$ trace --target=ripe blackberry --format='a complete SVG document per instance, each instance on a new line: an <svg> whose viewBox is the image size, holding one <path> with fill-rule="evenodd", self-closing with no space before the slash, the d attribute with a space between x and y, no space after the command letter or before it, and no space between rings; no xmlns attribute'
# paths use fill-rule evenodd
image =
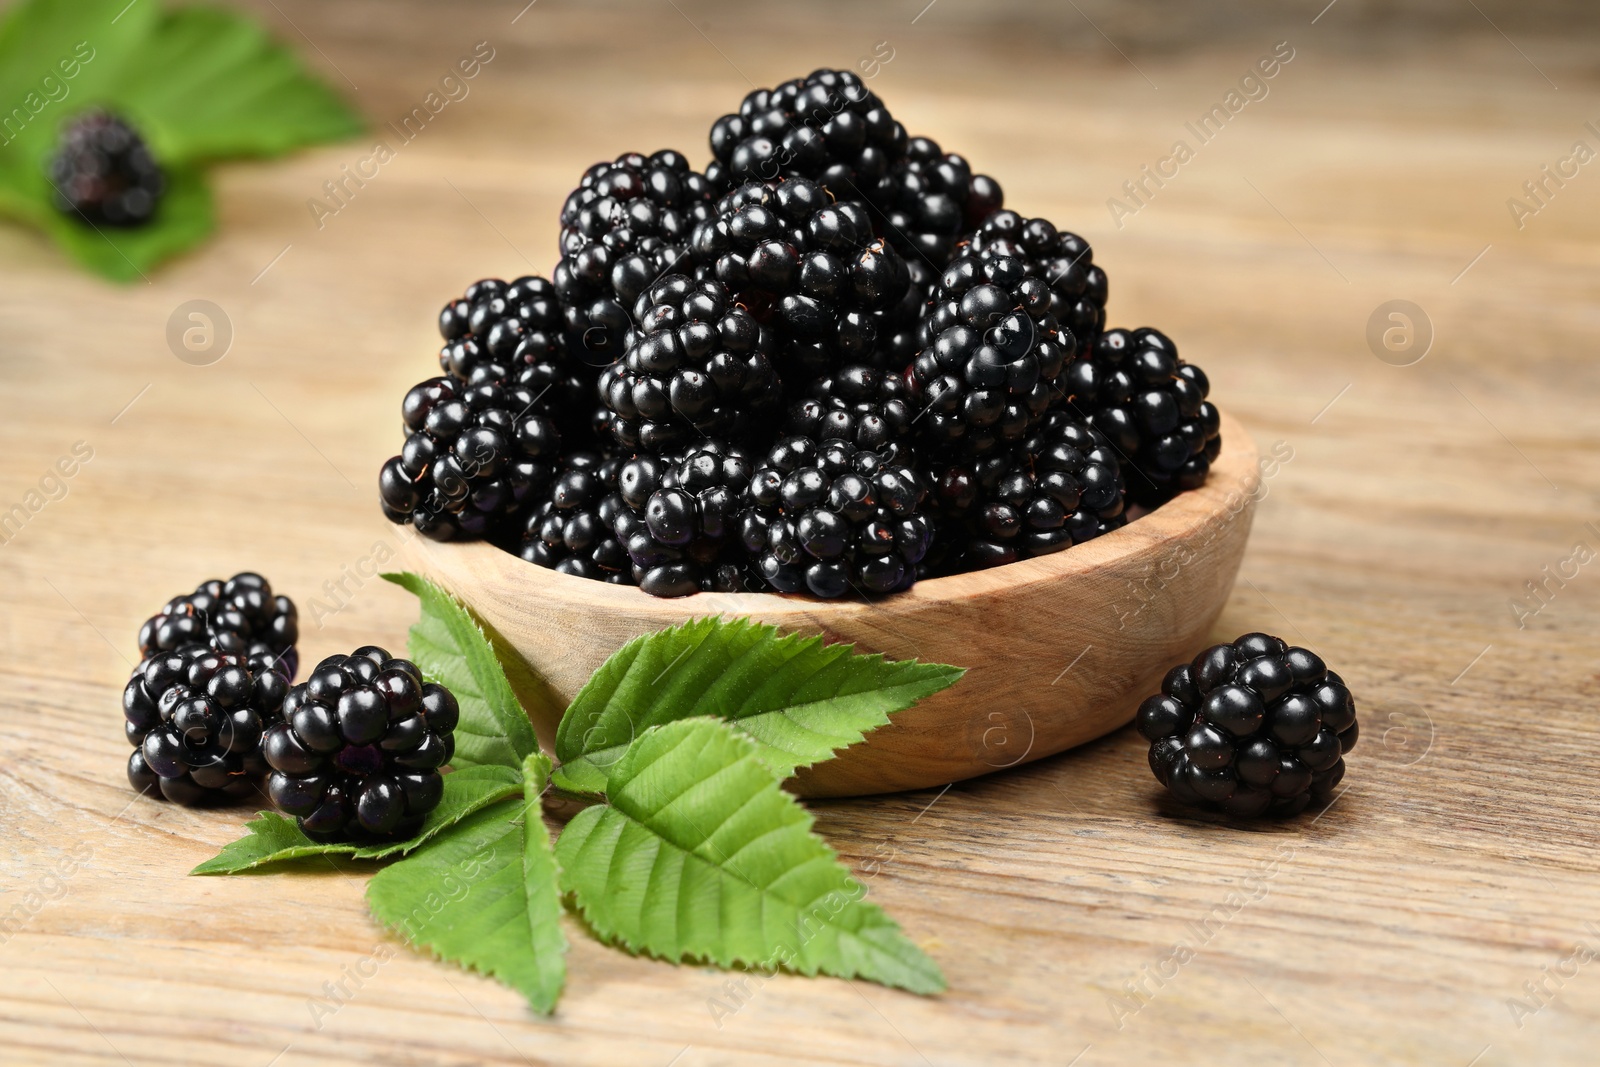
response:
<svg viewBox="0 0 1600 1067"><path fill-rule="evenodd" d="M263 655L276 662L287 678L292 680L297 670L298 623L296 606L288 596L275 596L267 579L255 572L242 572L225 581L213 578L199 584L193 592L174 597L140 627L138 641L142 660L161 653L178 651L197 646L251 658Z"/></svg>
<svg viewBox="0 0 1600 1067"><path fill-rule="evenodd" d="M528 516L521 541L520 556L532 563L576 576L619 584L634 583L629 558L614 530L617 517L626 508L616 490L619 462L591 452L579 452L562 457L562 469L542 503Z"/></svg>
<svg viewBox="0 0 1600 1067"><path fill-rule="evenodd" d="M887 593L909 588L932 537L932 525L921 509L927 490L914 469L887 461L881 454L859 450L842 440L817 443L801 436L779 439L753 476L747 494L751 506L741 518L740 537L769 587L790 594L804 589L822 598Z"/></svg>
<svg viewBox="0 0 1600 1067"><path fill-rule="evenodd" d="M419 532L438 540L490 538L499 534L515 511L551 483L562 437L544 401L529 386L492 382L469 383L447 376L429 379L410 389L401 407L408 436L400 454L384 463L378 481L383 512L392 522L413 524Z"/></svg>
<svg viewBox="0 0 1600 1067"><path fill-rule="evenodd" d="M1105 272L1093 262L1092 247L1081 236L1059 229L1043 218L1029 219L1012 210L1000 210L988 217L972 236L970 250L984 257L1006 256L1023 260L1028 276L1043 279L1051 288L1050 314L1079 341L1079 356L1086 355L1088 346L1104 327L1108 282Z"/></svg>
<svg viewBox="0 0 1600 1067"><path fill-rule="evenodd" d="M948 465L938 471L933 500L944 524L939 531L945 572L981 569L1056 552L1125 525L1124 488L1116 456L1102 436L1081 422L1055 414L1021 447L969 463Z"/></svg>
<svg viewBox="0 0 1600 1067"><path fill-rule="evenodd" d="M696 437L715 436L737 440L761 426L781 399L781 383L769 358L771 337L721 283L677 274L666 277L649 288L636 305L637 334L621 360L602 373L599 386L606 406L616 416L611 427L619 445L662 454L681 449Z"/></svg>
<svg viewBox="0 0 1600 1067"><path fill-rule="evenodd" d="M719 200L716 215L697 226L690 245L698 273L713 275L762 321L770 323L776 335L778 367L790 378L812 379L848 363L871 362L880 354L880 339L892 332L909 291L911 276L904 259L873 232L868 210L856 202L834 202L827 189L802 177L767 183L751 181Z"/></svg>
<svg viewBox="0 0 1600 1067"><path fill-rule="evenodd" d="M1326 801L1346 770L1341 756L1355 745L1359 731L1353 697L1341 679L1313 653L1263 633L1252 633L1202 651L1192 662L1171 668L1162 684L1162 693L1144 700L1137 714L1138 731L1151 743L1149 760L1156 777L1180 800L1242 816L1297 813L1313 800Z"/></svg>
<svg viewBox="0 0 1600 1067"><path fill-rule="evenodd" d="M738 551L737 526L754 465L742 450L708 439L675 457L638 456L621 466L618 482L624 509L616 514L614 528L631 561L634 575L643 591L658 597L682 597L700 590L735 591L748 587L764 588L764 584L751 581L753 571Z"/></svg>
<svg viewBox="0 0 1600 1067"><path fill-rule="evenodd" d="M262 751L273 772L267 778L268 793L277 809L295 818L306 835L320 841L410 837L442 798L443 780L438 770L454 753L453 733L459 717L457 701L446 687L424 681L418 668L407 660L392 658L384 649L368 645L348 655L334 655L319 663L306 682L292 687L283 703L283 720L268 728L262 740Z"/></svg>
<svg viewBox="0 0 1600 1067"><path fill-rule="evenodd" d="M571 350L592 367L605 366L623 355L631 332L630 310L650 285L668 273L687 270L682 260L693 227L711 214L713 192L705 176L691 169L686 158L676 151L662 150L648 156L632 152L590 167L566 201L561 214L560 261L552 277L564 302L567 335Z"/></svg>
<svg viewBox="0 0 1600 1067"><path fill-rule="evenodd" d="M1148 327L1133 331L1118 329L1107 331L1095 342L1090 359L1073 364L1064 379L1074 407L1122 453L1130 499L1147 506L1159 505L1177 492L1202 486L1221 445L1218 411L1206 400L1210 384L1200 367L1182 361L1173 342L1161 332Z"/></svg>
<svg viewBox="0 0 1600 1067"><path fill-rule="evenodd" d="M907 260L920 260L940 270L955 256L958 240L971 233L1003 205L1003 190L992 177L974 173L962 155L944 153L937 143L923 136L909 139L905 157L891 168L873 199L883 207L885 235Z"/></svg>
<svg viewBox="0 0 1600 1067"><path fill-rule="evenodd" d="M863 450L878 452L893 448L908 438L918 410L911 389L903 375L882 371L868 365L854 364L813 382L807 389L808 396L790 405L788 428L791 432L816 441L843 440Z"/></svg>
<svg viewBox="0 0 1600 1067"><path fill-rule="evenodd" d="M737 112L718 119L711 129L710 144L715 159L706 172L714 186L727 188L749 181L771 181L783 177L805 177L824 185L840 200L867 201L876 194L881 180L905 154L908 140L904 129L855 73L821 68L806 77L748 93Z"/></svg>
<svg viewBox="0 0 1600 1067"><path fill-rule="evenodd" d="M526 387L533 394L537 409L555 422L563 433L580 436L585 423L584 410L593 394L595 373L570 356L565 335L564 306L552 282L537 276L523 276L510 283L491 278L473 283L462 298L450 301L440 312L439 329L445 342L438 356L442 372L468 385L512 384Z"/></svg>
<svg viewBox="0 0 1600 1067"><path fill-rule="evenodd" d="M135 790L192 806L252 795L267 769L260 752L263 730L281 720L281 709L289 689L289 678L272 653L237 654L186 642L179 650L155 650L134 672L123 692L126 737L135 748L127 763L128 780Z"/></svg>
<svg viewBox="0 0 1600 1067"><path fill-rule="evenodd" d="M150 221L166 188L165 174L153 159L144 140L125 120L101 109L88 110L64 127L49 165L49 179L54 188L56 209L69 216L78 216L96 225L134 228Z"/></svg>
<svg viewBox="0 0 1600 1067"><path fill-rule="evenodd" d="M1004 255L982 256L970 253L959 256L942 274L923 325L926 344L912 365L911 386L927 411L919 421L919 432L933 450L975 459L1018 443L1037 428L1059 390L1055 382L1077 348L1077 340L1050 315L1051 291L1045 280L1027 274L1024 260Z"/></svg>

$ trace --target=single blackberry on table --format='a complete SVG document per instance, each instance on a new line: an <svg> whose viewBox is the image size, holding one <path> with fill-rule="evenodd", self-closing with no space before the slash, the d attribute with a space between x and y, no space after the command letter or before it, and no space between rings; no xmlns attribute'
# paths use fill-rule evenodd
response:
<svg viewBox="0 0 1600 1067"><path fill-rule="evenodd" d="M242 572L227 580L211 579L199 584L193 592L175 597L141 625L138 640L142 660L164 652L174 652L197 646L246 657L265 655L277 662L283 673L292 681L297 669L298 616L296 606L288 596L274 595L268 580L255 572Z"/></svg>
<svg viewBox="0 0 1600 1067"><path fill-rule="evenodd" d="M1120 329L1108 330L1095 342L1090 358L1070 366L1065 382L1075 408L1121 452L1130 499L1145 506L1157 506L1178 492L1202 486L1221 447L1219 414L1207 398L1210 384L1202 369L1179 358L1175 344L1164 334L1149 327L1131 331Z"/></svg>
<svg viewBox="0 0 1600 1067"><path fill-rule="evenodd" d="M1012 210L1000 210L989 216L971 237L970 250L982 257L1004 256L1022 260L1029 276L1042 279L1051 287L1050 315L1078 340L1080 357L1086 354L1090 343L1104 329L1108 282L1104 270L1094 263L1092 249L1086 240L1041 218L1029 219Z"/></svg>
<svg viewBox="0 0 1600 1067"><path fill-rule="evenodd" d="M48 169L57 209L68 216L78 216L97 226L137 227L150 221L166 188L165 176L137 131L122 118L100 109L91 109L64 126Z"/></svg>
<svg viewBox="0 0 1600 1067"><path fill-rule="evenodd" d="M1056 552L1126 525L1123 483L1116 455L1101 435L1080 421L1055 413L1021 447L967 463L953 464L938 470L932 499L943 524L940 530L942 566L950 572L980 569Z"/></svg>
<svg viewBox="0 0 1600 1067"><path fill-rule="evenodd" d="M903 375L859 363L842 367L838 372L816 380L806 389L807 395L790 406L788 430L815 441L842 440L866 451L885 451L896 447L909 438L918 410L915 398Z"/></svg>
<svg viewBox="0 0 1600 1067"><path fill-rule="evenodd" d="M822 598L890 593L911 587L932 538L932 524L922 509L927 489L916 471L837 439L820 444L803 437L780 438L753 476L747 494L751 506L740 519L740 537L768 586L781 593L805 591Z"/></svg>
<svg viewBox="0 0 1600 1067"><path fill-rule="evenodd" d="M1360 730L1350 689L1314 653L1263 633L1252 633L1202 651L1191 663L1173 667L1162 682L1162 693L1144 700L1137 714L1138 731L1151 743L1149 762L1157 778L1180 800L1242 816L1297 813L1310 803L1328 800L1346 771L1342 756L1355 745Z"/></svg>
<svg viewBox="0 0 1600 1067"><path fill-rule="evenodd" d="M770 360L771 337L720 282L676 274L662 279L644 292L636 307L637 333L622 359L602 373L600 387L605 406L616 416L610 425L619 445L659 454L681 450L697 437L713 436L737 440L758 429L777 407L782 392L778 374Z"/></svg>
<svg viewBox="0 0 1600 1067"><path fill-rule="evenodd" d="M409 391L401 407L408 435L400 454L383 464L378 481L383 512L392 522L413 524L419 532L438 540L491 538L500 534L516 511L551 483L561 446L561 433L543 400L528 386L487 381L472 385L447 375L423 381Z"/></svg>
<svg viewBox="0 0 1600 1067"><path fill-rule="evenodd" d="M884 235L909 260L920 260L939 270L952 260L962 236L971 234L1003 205L1003 190L991 176L975 174L961 155L943 152L937 142L923 136L909 139L904 159L892 166L873 198L884 213Z"/></svg>
<svg viewBox="0 0 1600 1067"><path fill-rule="evenodd" d="M190 806L246 797L254 793L267 769L260 752L263 732L281 719L281 710L291 682L277 659L270 651L247 654L227 652L187 642L177 650L155 650L132 674L123 694L126 739L135 747L127 763L128 780L135 790Z"/></svg>
<svg viewBox="0 0 1600 1067"><path fill-rule="evenodd" d="M754 466L743 450L709 439L674 457L637 456L622 465L617 482L625 509L617 513L614 528L631 561L635 578L643 591L658 597L686 596L701 590L734 591L765 586L756 579L749 560L739 551L738 523Z"/></svg>
<svg viewBox="0 0 1600 1067"><path fill-rule="evenodd" d="M868 201L878 193L880 181L905 154L908 140L904 129L854 72L820 69L805 77L748 93L736 114L723 115L712 127L709 141L715 160L707 169L707 177L716 187L729 188L747 181L771 181L783 177L805 177L824 185L840 200Z"/></svg>
<svg viewBox="0 0 1600 1067"><path fill-rule="evenodd" d="M509 283L494 278L479 280L441 310L438 327L445 342L438 356L442 372L468 385L505 384L524 386L534 395L536 409L553 420L562 433L582 434L585 408L593 394L596 372L570 356L565 334L564 306L552 282L537 276L523 276Z"/></svg>
<svg viewBox="0 0 1600 1067"><path fill-rule="evenodd" d="M918 429L931 451L978 458L1019 443L1037 428L1059 393L1057 380L1077 348L1077 340L1050 315L1051 292L1045 280L1027 274L1024 261L1007 255L983 256L968 253L957 258L942 274L923 325L926 344L912 365L911 383L916 397L926 408Z"/></svg>
<svg viewBox="0 0 1600 1067"><path fill-rule="evenodd" d="M633 584L630 560L614 529L617 517L626 508L617 489L617 474L621 462L592 452L578 452L562 457L562 468L543 502L528 515L522 536L519 555L530 562L565 573L615 584Z"/></svg>
<svg viewBox="0 0 1600 1067"><path fill-rule="evenodd" d="M459 712L457 701L446 687L424 681L416 665L373 645L346 655L331 656L319 663L305 682L292 687L283 703L283 720L270 727L262 738L262 751L272 772L267 779L268 796L280 811L296 818L301 829L315 840L401 839L413 835L442 798L443 778L438 769L451 759Z"/></svg>
<svg viewBox="0 0 1600 1067"><path fill-rule="evenodd" d="M712 213L713 188L704 175L693 170L682 153L666 149L647 156L632 152L590 167L566 201L561 214L560 259L553 281L565 304L565 321L570 350L591 366L603 367L623 355L631 334L630 310L649 286L668 273L688 271L685 253L692 229Z"/></svg>
<svg viewBox="0 0 1600 1067"><path fill-rule="evenodd" d="M719 200L716 215L696 227L690 245L698 274L715 276L762 322L771 324L779 347L775 357L784 375L802 380L818 377L846 364L876 361L882 349L880 340L892 334L903 318L912 276L903 258L873 232L868 210L859 203L835 201L826 188L802 177L767 183L751 181Z"/></svg>

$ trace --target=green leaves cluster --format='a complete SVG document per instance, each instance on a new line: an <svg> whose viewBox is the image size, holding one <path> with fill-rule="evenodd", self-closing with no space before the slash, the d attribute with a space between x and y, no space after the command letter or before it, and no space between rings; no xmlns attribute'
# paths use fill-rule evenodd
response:
<svg viewBox="0 0 1600 1067"><path fill-rule="evenodd" d="M186 7L165 11L153 0L21 0L0 21L0 212L45 230L83 265L114 280L131 281L159 262L201 242L215 226L211 198L202 165L218 159L277 155L304 145L350 137L364 124L332 90L308 73L298 59L244 15L218 8ZM62 123L91 107L104 106L134 123L167 175L168 188L151 223L127 230L100 229L56 211L46 168Z"/></svg>
<svg viewBox="0 0 1600 1067"><path fill-rule="evenodd" d="M292 820L268 813L248 825L251 833L194 870L196 874L234 873L277 862L333 853L361 859L397 858L372 878L367 897L373 915L415 945L519 989L540 1012L552 1011L565 981L564 903L578 911L591 933L626 951L667 960L865 979L927 995L945 988L940 970L865 893L781 783L798 769L830 758L917 701L958 681L961 669L867 655L744 620L701 619L634 640L608 659L573 700L557 731L558 768L543 754L490 643L469 613L440 588L414 574L384 576L419 596L422 616L410 631L409 655L429 678L453 689L462 710L455 757L443 800L415 840L381 847L318 844L304 837ZM566 825L553 845L541 813L540 797L550 786L591 803Z"/></svg>

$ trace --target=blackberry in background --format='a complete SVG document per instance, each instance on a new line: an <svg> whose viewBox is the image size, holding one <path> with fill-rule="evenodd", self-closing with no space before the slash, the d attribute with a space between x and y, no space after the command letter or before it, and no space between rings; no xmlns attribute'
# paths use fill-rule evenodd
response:
<svg viewBox="0 0 1600 1067"><path fill-rule="evenodd" d="M955 464L939 470L932 498L943 521L939 537L944 543L941 566L949 572L983 569L1056 552L1126 525L1124 488L1116 456L1102 436L1081 422L1056 414L1020 447L1004 454L987 456L972 463Z"/></svg>
<svg viewBox="0 0 1600 1067"><path fill-rule="evenodd" d="M416 665L369 645L347 655L330 656L317 665L306 682L292 687L283 702L283 720L269 727L262 740L262 751L271 769L266 788L275 807L295 818L303 832L315 840L403 839L414 835L442 797L443 779L438 769L449 761L454 750L453 732L460 717L457 701L446 687L424 681Z"/></svg>
<svg viewBox="0 0 1600 1067"><path fill-rule="evenodd" d="M919 408L904 375L882 371L868 365L854 364L813 382L806 390L808 396L791 404L787 429L814 441L843 440L865 451L887 451L895 448L894 458L909 461L910 451L898 449L908 440Z"/></svg>
<svg viewBox="0 0 1600 1067"><path fill-rule="evenodd" d="M289 689L289 678L272 653L237 654L186 642L177 650L155 650L133 673L123 693L126 738L135 747L127 763L127 776L134 790L191 807L247 797L258 791L260 778L268 771L259 749L264 730L280 720L282 706Z"/></svg>
<svg viewBox="0 0 1600 1067"><path fill-rule="evenodd" d="M626 510L617 514L614 529L629 556L641 590L658 597L680 597L702 590L729 591L764 588L748 559L742 557L736 535L754 465L744 451L712 439L697 444L675 457L638 456L622 465L618 480L620 495Z"/></svg>
<svg viewBox="0 0 1600 1067"><path fill-rule="evenodd" d="M727 189L748 181L772 181L786 177L804 177L823 185L839 200L869 201L878 194L880 182L906 153L907 133L855 73L821 68L805 77L748 93L737 112L718 119L711 129L710 144L715 160L707 169L707 177L715 187Z"/></svg>
<svg viewBox="0 0 1600 1067"><path fill-rule="evenodd" d="M546 402L526 386L491 381L473 385L449 376L430 379L410 389L401 407L408 436L400 454L385 462L379 476L380 499L385 516L395 523L412 523L419 532L438 540L491 539L503 532L515 511L551 483L562 438Z"/></svg>
<svg viewBox="0 0 1600 1067"><path fill-rule="evenodd" d="M980 225L1003 206L1003 190L991 176L973 173L964 156L943 152L937 142L923 136L909 139L905 158L892 167L873 199L883 210L885 237L909 260L919 260L940 271L954 258L959 240L979 229Z"/></svg>
<svg viewBox="0 0 1600 1067"><path fill-rule="evenodd" d="M1028 275L1046 281L1052 294L1049 312L1062 327L1072 333L1079 343L1078 356L1086 355L1089 345L1104 327L1109 282L1103 270L1093 262L1092 247L1081 236L1057 228L1045 218L1029 219L1012 210L1001 210L991 215L977 229L970 242L971 251L983 257L1004 256L1022 260Z"/></svg>
<svg viewBox="0 0 1600 1067"><path fill-rule="evenodd" d="M835 202L827 189L802 177L770 183L752 182L741 186L718 202L716 215L696 228L690 246L698 274L714 276L763 323L770 323L779 345L777 363L786 377L807 381L850 363L874 362L880 354L880 339L899 324L912 278L903 258L873 232L868 210L856 202Z"/></svg>
<svg viewBox="0 0 1600 1067"><path fill-rule="evenodd" d="M712 214L713 190L706 176L691 169L685 156L673 150L662 150L649 156L632 152L590 167L565 203L561 214L560 261L552 278L564 304L565 326L570 350L590 367L603 367L621 357L631 337L630 311L647 288L666 274L688 272L685 249L694 226Z"/></svg>
<svg viewBox="0 0 1600 1067"><path fill-rule="evenodd" d="M1268 814L1295 815L1310 803L1327 801L1345 774L1343 758L1359 737L1356 709L1349 688L1314 653L1267 634L1252 633L1202 651L1191 663L1173 667L1162 682L1162 693L1144 700L1137 713L1137 730L1151 743L1149 761L1156 778L1183 802L1246 817Z"/></svg>
<svg viewBox="0 0 1600 1067"><path fill-rule="evenodd" d="M298 619L296 606L288 596L275 596L267 579L255 572L240 572L228 580L212 579L200 583L192 593L176 596L142 624L138 637L141 659L147 660L160 653L200 647L252 658L264 655L277 663L286 677L292 680L297 670Z"/></svg>
<svg viewBox="0 0 1600 1067"><path fill-rule="evenodd" d="M914 470L838 440L818 444L802 436L779 439L753 476L748 491L749 508L740 519L740 537L769 587L784 594L805 591L822 598L884 594L910 588L932 538L932 525L922 509L927 490Z"/></svg>
<svg viewBox="0 0 1600 1067"><path fill-rule="evenodd" d="M620 461L591 452L578 452L563 457L561 470L544 500L528 516L521 540L520 556L531 563L583 578L619 584L634 584L631 563L614 530L616 520L625 507L617 490L617 477Z"/></svg>
<svg viewBox="0 0 1600 1067"><path fill-rule="evenodd" d="M1004 255L962 254L942 274L923 325L926 344L912 365L911 383L918 400L926 409L918 428L930 452L974 459L1018 444L1039 425L1060 390L1056 382L1078 346L1071 332L1061 328L1050 312L1051 290L1043 279L1027 274L1024 260Z"/></svg>
<svg viewBox="0 0 1600 1067"><path fill-rule="evenodd" d="M1201 487L1221 447L1219 414L1207 398L1210 383L1200 367L1182 361L1173 342L1162 332L1148 327L1132 331L1117 329L1107 331L1095 342L1090 358L1072 365L1065 379L1072 406L1122 454L1129 499L1146 507L1157 506L1181 491Z"/></svg>
<svg viewBox="0 0 1600 1067"><path fill-rule="evenodd" d="M681 450L697 437L714 436L737 441L755 430L777 409L782 393L778 374L770 361L771 337L720 282L675 275L666 277L649 288L636 305L637 334L621 360L603 372L599 384L605 405L615 417L610 426L620 446L660 454Z"/></svg>
<svg viewBox="0 0 1600 1067"><path fill-rule="evenodd" d="M80 217L95 225L126 228L144 225L154 216L166 186L165 176L137 131L125 120L102 109L90 109L64 126L47 169L58 211L70 217Z"/></svg>

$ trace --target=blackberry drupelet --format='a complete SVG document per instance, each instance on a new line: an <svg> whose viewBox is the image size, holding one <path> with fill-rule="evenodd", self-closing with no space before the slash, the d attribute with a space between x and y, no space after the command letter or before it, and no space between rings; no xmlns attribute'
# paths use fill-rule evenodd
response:
<svg viewBox="0 0 1600 1067"><path fill-rule="evenodd" d="M267 579L255 572L242 572L227 580L213 579L200 583L193 592L174 597L140 627L138 642L142 659L197 646L246 657L265 655L276 661L286 677L292 680L297 670L298 619L296 606L288 596L275 596Z"/></svg>
<svg viewBox="0 0 1600 1067"><path fill-rule="evenodd" d="M1151 744L1149 760L1156 777L1180 800L1242 816L1298 813L1313 801L1327 801L1346 771L1342 757L1356 742L1359 732L1353 698L1340 677L1312 652L1259 632L1202 651L1191 663L1173 667L1162 682L1162 693L1144 700L1137 715L1138 730Z"/></svg>
<svg viewBox="0 0 1600 1067"><path fill-rule="evenodd" d="M623 355L633 327L628 313L649 286L668 273L688 271L685 252L692 229L712 213L713 188L704 175L692 170L683 154L664 149L649 156L631 152L591 167L566 201L561 214L560 261L552 277L565 305L565 323L570 350L592 367L603 367Z"/></svg>
<svg viewBox="0 0 1600 1067"><path fill-rule="evenodd" d="M387 461L380 471L379 492L384 513L392 522L413 524L418 531L437 540L494 538L503 532L514 512L551 483L562 436L544 401L529 386L486 381L472 384L447 376L430 379L410 389L401 407L408 436L400 454Z"/></svg>
<svg viewBox="0 0 1600 1067"><path fill-rule="evenodd" d="M813 382L807 389L807 396L790 405L788 427L791 432L815 441L842 440L866 451L884 451L895 448L908 439L918 411L915 398L903 375L879 370L865 364L852 364ZM904 460L910 457L897 451L894 457Z"/></svg>
<svg viewBox="0 0 1600 1067"><path fill-rule="evenodd" d="M1095 342L1090 359L1073 364L1065 378L1074 408L1085 416L1122 454L1130 499L1145 506L1158 506L1180 491L1202 486L1221 446L1219 414L1206 399L1210 384L1200 367L1182 361L1173 342L1157 329L1143 328L1131 332L1121 329L1108 330Z"/></svg>
<svg viewBox="0 0 1600 1067"><path fill-rule="evenodd" d="M231 653L187 642L177 650L155 650L134 672L123 692L126 737L135 748L127 763L128 780L135 790L190 806L246 797L254 793L267 769L260 752L263 730L278 722L289 687L289 677L271 652L248 654Z"/></svg>
<svg viewBox="0 0 1600 1067"><path fill-rule="evenodd" d="M96 226L135 227L147 223L153 216L166 187L166 179L140 135L123 119L101 109L91 109L64 126L49 166L49 179L55 190L55 205L64 215L81 217Z"/></svg>
<svg viewBox="0 0 1600 1067"><path fill-rule="evenodd" d="M618 443L626 448L660 454L682 449L697 437L714 436L737 441L758 430L777 408L782 392L778 374L769 358L771 337L719 281L694 279L680 274L666 277L649 288L636 305L637 333L622 359L604 372L599 382L604 403L615 416L611 426Z"/></svg>
<svg viewBox="0 0 1600 1067"><path fill-rule="evenodd" d="M844 441L815 442L803 437L780 438L753 476L747 494L751 506L741 518L740 537L769 587L785 594L805 590L822 598L889 593L909 588L932 539L932 524L921 510L927 490L915 470L886 460L881 454L859 450Z"/></svg>
<svg viewBox="0 0 1600 1067"><path fill-rule="evenodd" d="M772 181L782 177L806 177L826 186L838 200L868 201L877 194L881 181L906 152L907 137L904 129L855 73L821 68L806 77L748 93L737 112L718 119L710 132L710 144L715 160L707 169L707 178L718 188L729 188L748 181Z"/></svg>
<svg viewBox="0 0 1600 1067"><path fill-rule="evenodd" d="M920 260L940 270L954 257L960 238L979 229L980 225L1003 206L1003 192L998 182L986 175L974 174L962 155L944 153L938 144L927 137L910 138L904 160L894 165L881 183L874 201L883 206L885 235L907 260Z"/></svg>
<svg viewBox="0 0 1600 1067"><path fill-rule="evenodd" d="M267 729L261 749L272 770L266 781L271 800L280 811L296 818L302 830L315 840L401 839L413 835L442 798L443 780L439 770L454 752L453 732L459 719L458 703L446 687L424 681L418 668L407 660L392 658L382 647L366 646L348 655L334 655L319 663L306 682L292 687L283 703L283 720Z"/></svg>
<svg viewBox="0 0 1600 1067"><path fill-rule="evenodd" d="M941 566L950 572L980 569L1056 552L1126 525L1124 488L1116 456L1102 436L1081 422L1056 413L1019 448L968 463L950 465L938 471L933 500L940 516Z"/></svg>
<svg viewBox="0 0 1600 1067"><path fill-rule="evenodd" d="M1056 381L1078 346L1071 332L1061 328L1050 312L1051 291L1045 280L1027 274L1025 261L1011 256L962 254L943 272L924 323L926 344L912 365L911 381L915 395L926 408L917 428L931 452L974 459L1018 444L1037 428L1060 391Z"/></svg>
<svg viewBox="0 0 1600 1067"><path fill-rule="evenodd" d="M628 552L640 589L657 597L686 596L700 590L734 591L765 588L757 579L735 536L754 465L743 451L715 440L706 440L675 457L638 456L622 465L618 481L625 510L617 514L614 530Z"/></svg>
<svg viewBox="0 0 1600 1067"><path fill-rule="evenodd" d="M614 530L617 518L625 508L616 486L620 462L592 452L576 452L562 458L562 468L546 498L527 518L519 554L530 562L568 574L618 584L634 584L630 561Z"/></svg>
<svg viewBox="0 0 1600 1067"><path fill-rule="evenodd" d="M1046 219L1027 219L1015 211L1001 210L991 215L973 234L970 250L982 256L1006 256L1023 260L1028 276L1043 279L1051 288L1050 314L1079 341L1079 357L1087 354L1089 344L1104 329L1108 282L1105 272L1093 262L1092 246L1080 236L1057 228Z"/></svg>
<svg viewBox="0 0 1600 1067"><path fill-rule="evenodd" d="M716 215L697 226L690 245L698 274L713 274L762 322L771 324L778 344L777 363L786 379L810 380L850 363L873 362L882 354L880 340L892 334L904 315L912 277L904 259L873 232L868 209L855 202L835 202L826 189L811 180L796 178L769 183L753 182L741 186L718 202Z"/></svg>

